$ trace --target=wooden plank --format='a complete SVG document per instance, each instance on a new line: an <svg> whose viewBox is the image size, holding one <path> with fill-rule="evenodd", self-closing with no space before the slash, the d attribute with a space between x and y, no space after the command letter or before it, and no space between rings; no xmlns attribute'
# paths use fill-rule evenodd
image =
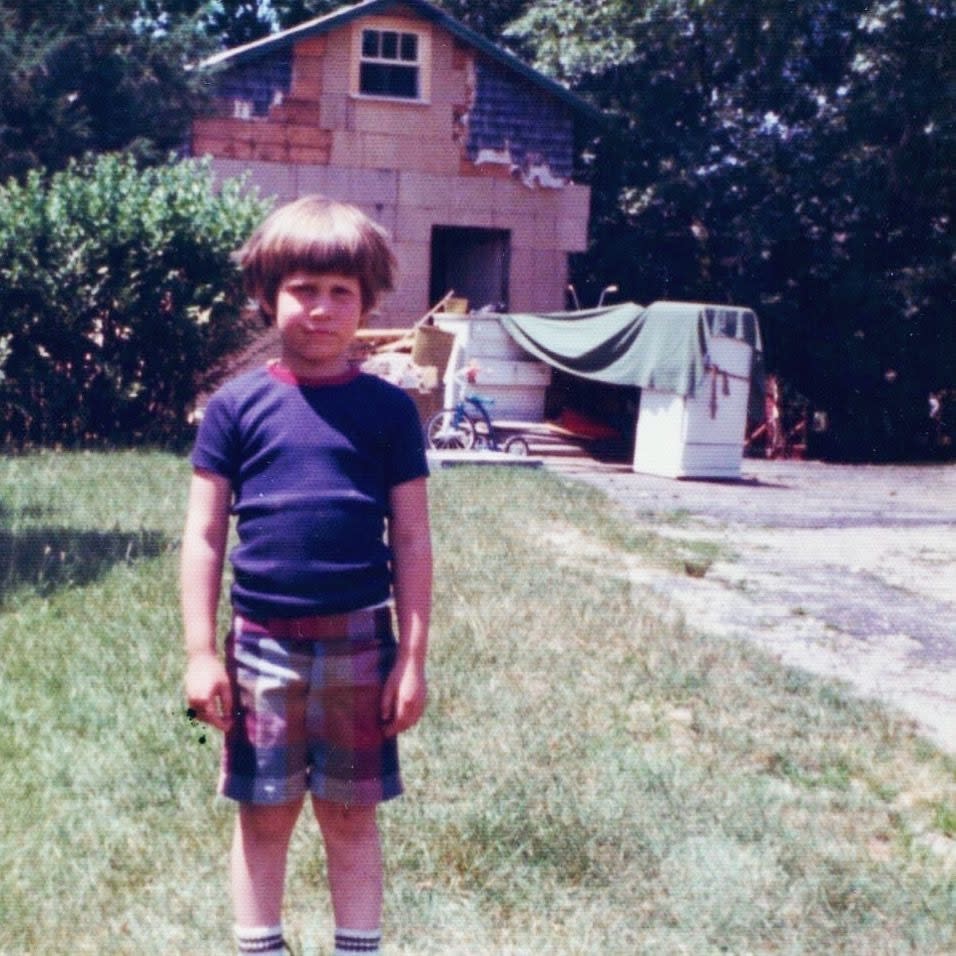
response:
<svg viewBox="0 0 956 956"><path fill-rule="evenodd" d="M220 141L229 140L240 136L248 125L248 121L239 120L229 117L214 117L196 119L193 126L194 132Z"/></svg>
<svg viewBox="0 0 956 956"><path fill-rule="evenodd" d="M295 51L297 57L318 58L324 56L327 50L327 36L324 35L320 36L316 36L301 40L296 44Z"/></svg>
<svg viewBox="0 0 956 956"><path fill-rule="evenodd" d="M314 148L328 148L331 143L331 131L314 126L297 125L268 122L244 123L236 135L242 138L247 138L256 143L262 145L304 146Z"/></svg>
<svg viewBox="0 0 956 956"><path fill-rule="evenodd" d="M234 159L240 158L237 154L235 141L216 140L208 137L194 136L192 143L192 154L196 156L203 156L207 155L219 158Z"/></svg>
<svg viewBox="0 0 956 956"><path fill-rule="evenodd" d="M289 162L296 164L307 165L329 165L331 160L331 148L321 147L292 146L288 151Z"/></svg>
<svg viewBox="0 0 956 956"><path fill-rule="evenodd" d="M512 179L511 167L505 164L491 163L485 163L478 165L463 157L459 161L459 172L461 176L503 179Z"/></svg>
<svg viewBox="0 0 956 956"><path fill-rule="evenodd" d="M324 60L320 57L304 56L297 53L293 62L291 89L295 97L307 96L311 98L316 97L321 93L324 70Z"/></svg>
<svg viewBox="0 0 956 956"><path fill-rule="evenodd" d="M294 98L296 99L287 99L280 105L273 108L269 114L271 121L284 125L292 125L316 127L320 125L321 107L321 99Z"/></svg>
<svg viewBox="0 0 956 956"><path fill-rule="evenodd" d="M362 342L389 342L401 339L409 335L410 329L360 329L355 333L355 338Z"/></svg>

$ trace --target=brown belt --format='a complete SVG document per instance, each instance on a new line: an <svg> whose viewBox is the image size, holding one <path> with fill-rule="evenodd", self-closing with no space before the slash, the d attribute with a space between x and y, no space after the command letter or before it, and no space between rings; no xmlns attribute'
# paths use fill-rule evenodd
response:
<svg viewBox="0 0 956 956"><path fill-rule="evenodd" d="M308 640L358 638L371 638L383 633L390 622L390 610L386 607L371 609L364 609L345 613L288 618L270 618L263 620L254 620L236 614L235 623L237 633L256 633L278 638Z"/></svg>

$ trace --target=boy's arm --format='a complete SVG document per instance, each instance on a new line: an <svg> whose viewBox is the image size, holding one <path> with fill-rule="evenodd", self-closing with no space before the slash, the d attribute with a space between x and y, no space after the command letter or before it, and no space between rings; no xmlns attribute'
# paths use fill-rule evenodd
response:
<svg viewBox="0 0 956 956"><path fill-rule="evenodd" d="M421 717L426 706L427 688L425 666L427 652L432 580L432 556L429 523L426 478L419 478L398 485L392 489L390 497L391 516L389 524L389 540L393 557L393 582L399 638L398 654L395 666L386 683L382 700L382 715L386 735L393 736L413 726Z"/></svg>
<svg viewBox="0 0 956 956"><path fill-rule="evenodd" d="M226 731L232 723L233 705L230 683L216 649L217 615L229 521L231 487L227 478L207 471L195 470L192 477L181 555L181 594L187 664L185 686L188 705L198 718Z"/></svg>

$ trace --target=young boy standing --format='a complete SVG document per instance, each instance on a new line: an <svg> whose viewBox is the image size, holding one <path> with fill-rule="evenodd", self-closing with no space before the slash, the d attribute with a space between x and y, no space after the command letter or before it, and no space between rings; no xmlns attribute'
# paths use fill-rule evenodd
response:
<svg viewBox="0 0 956 956"><path fill-rule="evenodd" d="M353 369L348 352L355 333L381 293L393 287L394 259L382 230L353 206L310 195L280 208L265 220L237 255L248 290L279 330L280 359L226 383L210 400L197 436L182 554L182 598L187 656L186 695L192 712L225 733L220 793L239 802L229 868L239 954L284 954L281 914L288 843L307 794L323 836L336 929L335 954L379 953L382 900L382 860L375 805L402 792L396 737L419 721L426 704L425 664L431 589L431 554L422 433L415 405L399 388ZM233 618L223 664L216 650L217 612L230 514L236 514L238 543L231 553ZM391 630L393 599L398 641Z"/></svg>

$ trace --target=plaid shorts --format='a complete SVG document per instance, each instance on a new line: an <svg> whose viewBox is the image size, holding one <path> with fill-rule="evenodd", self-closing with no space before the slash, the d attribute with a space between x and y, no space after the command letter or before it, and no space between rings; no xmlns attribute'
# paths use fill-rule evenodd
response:
<svg viewBox="0 0 956 956"><path fill-rule="evenodd" d="M396 739L384 737L379 706L384 683L394 664L397 648L387 607L325 617L253 622L236 615L226 646L226 660L238 713L225 738L219 792L230 799L258 804L284 804L300 798L307 792L321 799L348 805L369 805L398 796L402 791Z"/></svg>

